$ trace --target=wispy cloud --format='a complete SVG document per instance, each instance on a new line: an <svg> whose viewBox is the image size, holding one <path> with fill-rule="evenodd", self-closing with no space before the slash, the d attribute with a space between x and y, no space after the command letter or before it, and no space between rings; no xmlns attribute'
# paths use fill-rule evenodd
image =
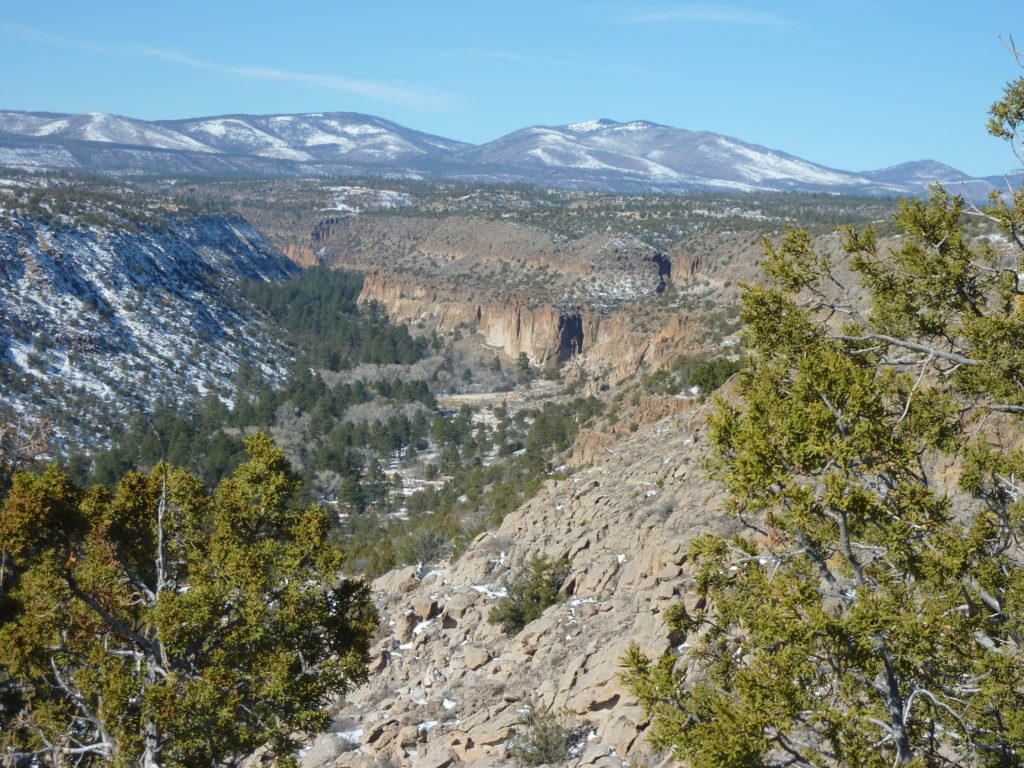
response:
<svg viewBox="0 0 1024 768"><path fill-rule="evenodd" d="M608 19L624 23L661 23L677 21L697 21L779 27L790 25L789 21L772 13L747 9L739 6L708 4L686 4L640 10L634 9Z"/></svg>
<svg viewBox="0 0 1024 768"><path fill-rule="evenodd" d="M387 102L418 103L435 100L424 92L405 89L378 82L346 79L339 76L289 71L263 67L245 67L226 65L205 61L177 52L160 49L139 47L131 49L134 53L153 58L169 61L191 67L258 80L299 83L314 87L351 93Z"/></svg>
<svg viewBox="0 0 1024 768"><path fill-rule="evenodd" d="M422 106L447 104L453 100L452 94L430 89L409 89L374 81L348 79L338 76L283 70L273 68L236 66L207 61L181 52L143 46L106 45L60 37L24 26L1 24L0 34L64 49L115 56L138 56L172 62L183 66L231 75L254 80L298 83L312 87L349 93L385 102Z"/></svg>

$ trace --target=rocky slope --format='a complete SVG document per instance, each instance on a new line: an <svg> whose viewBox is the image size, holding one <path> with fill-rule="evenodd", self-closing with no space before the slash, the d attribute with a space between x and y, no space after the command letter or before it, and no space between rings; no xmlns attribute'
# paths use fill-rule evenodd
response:
<svg viewBox="0 0 1024 768"><path fill-rule="evenodd" d="M303 759L304 768L406 765L421 768L509 766L508 750L515 739L528 735L521 722L526 705L568 712L567 722L584 730L585 738L568 766L616 766L657 763L644 739L645 717L618 677L621 656L632 642L651 654L666 651L671 643L660 616L674 600L696 601L687 563L687 542L703 532L729 532L736 525L720 511L720 490L704 478L699 462L707 450L705 431L706 407L684 398L642 404L618 422L615 435L583 435L575 460L583 463L570 478L549 481L537 497L507 517L499 529L480 535L454 564L426 574L413 567L382 576L374 585L383 620L369 684L352 693L340 707L333 731L317 738ZM510 577L522 571L536 554L569 559L570 573L563 588L566 597L512 638L486 620Z"/></svg>
<svg viewBox="0 0 1024 768"><path fill-rule="evenodd" d="M67 197L67 190L33 190L11 186L0 189L0 374L4 378L0 407L23 418L50 416L60 409L68 432L57 436L59 444L80 446L105 439L110 409L148 410L159 398L174 403L188 393L213 393L230 401L231 381L243 359L251 360L269 379L281 376L288 357L266 331L260 316L235 289L239 280L285 280L298 269L242 219L221 215L157 215L123 201ZM36 195L31 215L26 207L26 193Z"/></svg>

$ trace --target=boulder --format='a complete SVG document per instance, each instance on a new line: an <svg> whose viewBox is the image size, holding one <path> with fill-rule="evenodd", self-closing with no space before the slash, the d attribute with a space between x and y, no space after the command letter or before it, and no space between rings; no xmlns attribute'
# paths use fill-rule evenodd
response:
<svg viewBox="0 0 1024 768"><path fill-rule="evenodd" d="M463 657L466 667L470 670L477 670L488 662L492 656L484 649L474 645L467 645L463 647Z"/></svg>

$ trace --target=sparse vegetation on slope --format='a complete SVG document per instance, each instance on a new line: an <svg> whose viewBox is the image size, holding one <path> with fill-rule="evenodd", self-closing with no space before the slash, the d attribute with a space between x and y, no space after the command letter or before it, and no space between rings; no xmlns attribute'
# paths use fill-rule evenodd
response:
<svg viewBox="0 0 1024 768"><path fill-rule="evenodd" d="M526 572L512 579L507 588L507 596L500 599L492 609L487 620L493 624L500 624L506 634L516 634L532 621L537 618L549 607L557 603L561 598L561 588L569 572L569 562L564 559L552 562L545 555L536 555L531 561Z"/></svg>

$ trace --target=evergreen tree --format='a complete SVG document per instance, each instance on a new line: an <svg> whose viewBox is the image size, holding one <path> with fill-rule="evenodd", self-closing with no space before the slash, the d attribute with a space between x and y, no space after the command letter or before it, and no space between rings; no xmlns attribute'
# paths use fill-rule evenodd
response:
<svg viewBox="0 0 1024 768"><path fill-rule="evenodd" d="M985 426L1024 415L1023 258L1006 265L987 243L971 244L963 232L964 201L938 189L929 200L902 202L896 221L903 237L888 249L870 231L849 234L845 250L871 304L865 303L804 232L790 232L778 249L766 242L771 287L746 287L742 315L753 356L739 383L740 405L721 400L711 423L714 449L708 469L730 491L729 509L750 532L729 540L705 536L692 545L702 606L689 613L681 604L668 611L667 624L692 649L653 660L632 649L626 657L626 679L652 717L652 740L696 768L751 768L772 765L872 768L886 766L1016 766L1024 763L1024 562L1019 544L1024 518L1024 452L993 447L985 441ZM1024 117L1024 81L1018 81L994 109L995 131L1014 138ZM957 489L936 469L943 454L957 457L960 489L977 499L970 509L955 509L951 496ZM1022 192L1013 206L1001 201L990 214L1020 244Z"/></svg>
<svg viewBox="0 0 1024 768"><path fill-rule="evenodd" d="M366 510L366 494L357 474L349 474L345 476L338 494L339 502L348 510L355 513L360 513Z"/></svg>
<svg viewBox="0 0 1024 768"><path fill-rule="evenodd" d="M327 521L319 508L295 509L288 502L299 485L278 448L263 434L245 441L250 458L211 495L190 473L160 464L148 476L126 473L113 494L102 487L80 490L54 464L42 475L18 474L0 514L0 582L5 600L0 617L0 666L23 694L0 731L0 760L31 763L156 767L234 765L264 743L284 762L294 764L298 733L314 734L328 725L327 704L354 682L365 679L369 643L377 616L364 583L336 580L341 556L326 543Z"/></svg>

